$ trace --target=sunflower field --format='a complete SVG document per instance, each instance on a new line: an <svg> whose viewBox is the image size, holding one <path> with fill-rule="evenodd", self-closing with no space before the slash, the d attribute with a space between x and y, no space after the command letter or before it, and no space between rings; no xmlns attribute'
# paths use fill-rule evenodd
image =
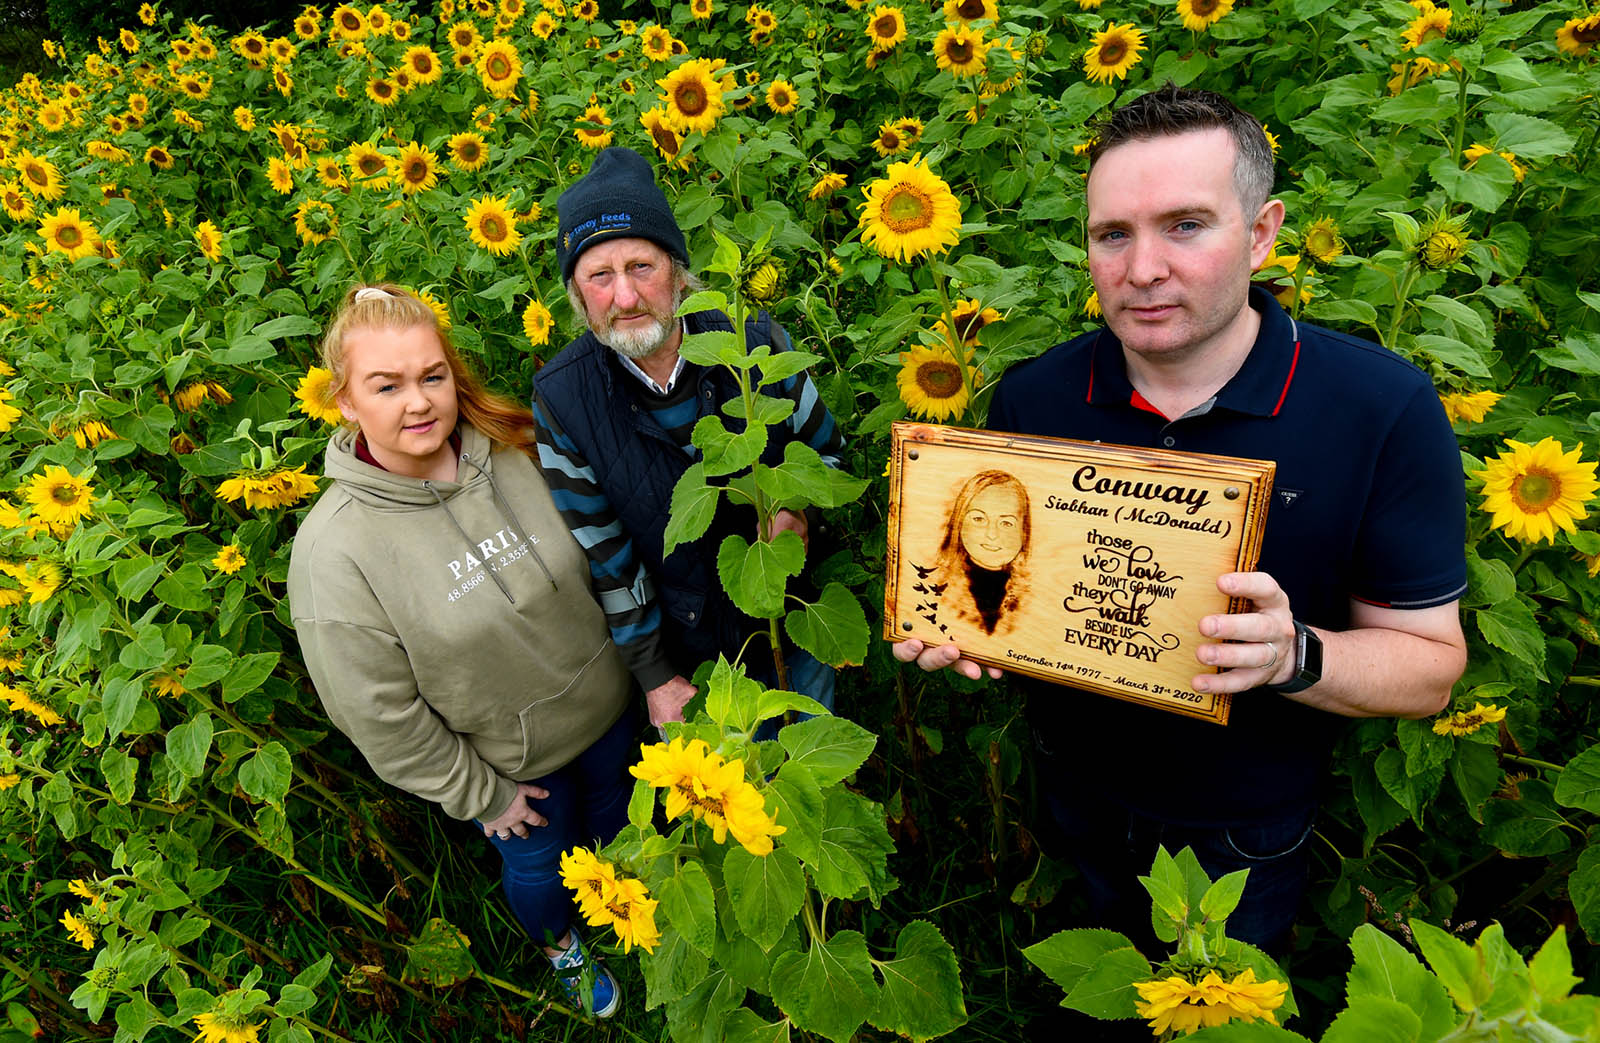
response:
<svg viewBox="0 0 1600 1043"><path fill-rule="evenodd" d="M0 725L0 1040L301 1040L1033 1038L1075 1015L1150 1020L1152 1038L1204 1027L1204 1039L1600 1039L1600 598L1600 532L1592 515L1600 450L1599 15L1577 0L1538 3L1296 0L1008 0L623 3L619 0L436 0L436 4L317 7L239 35L130 4L116 33L80 46L43 40L46 70L0 92ZM1260 278L1296 316L1377 340L1430 372L1458 431L1469 494L1468 672L1435 720L1352 723L1316 835L1316 871L1283 982L1261 968L1133 981L1143 955L1058 941L1080 904L1034 805L1019 698L1005 688L900 670L864 622L882 613L888 425L907 416L978 427L998 376L1098 320L1085 265L1083 189L1093 120L1127 97L1167 82L1222 91L1265 123L1289 220ZM587 852L574 856L573 880L626 891L618 937L597 935L625 987L624 1013L599 1026L570 1009L500 901L494 861L475 831L380 783L322 715L293 640L284 585L295 524L320 487L321 451L337 417L315 358L318 333L351 282L390 280L416 289L494 384L524 399L533 374L576 330L554 260L555 198L611 143L652 156L701 270L729 297L770 311L790 331L845 433L859 495L835 497L805 569L844 602L858 634L835 649L850 740L812 788L820 809L847 815L857 882L786 854L798 895L819 891L829 942L805 898L810 941L752 930L723 873L765 857L773 839L740 840L688 888L659 894ZM1169 882L1174 937L1226 917L1228 881L1206 882L1180 856L1151 870ZM763 774L681 743L748 806ZM722 673L708 704L717 721L740 715L741 684Z"/></svg>

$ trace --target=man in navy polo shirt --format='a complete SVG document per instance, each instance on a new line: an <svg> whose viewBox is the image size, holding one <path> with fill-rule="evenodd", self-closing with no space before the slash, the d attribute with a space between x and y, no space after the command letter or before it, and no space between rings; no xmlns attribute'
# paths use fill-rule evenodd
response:
<svg viewBox="0 0 1600 1043"><path fill-rule="evenodd" d="M1431 383L1419 369L1375 344L1294 320L1249 279L1271 251L1284 217L1283 203L1270 199L1274 163L1259 122L1217 94L1166 86L1115 111L1101 128L1087 185L1088 266L1109 328L1074 339L1007 373L994 394L988 426L998 430L1274 460L1278 470L1257 572L1222 575L1220 591L1250 600L1252 611L1202 618L1195 691L1236 693L1227 727L1041 682L1025 681L1045 793L1083 874L1097 915L1109 925L1148 930L1148 897L1136 882L1160 842L1173 851L1190 844L1210 874L1251 868L1246 896L1229 923L1231 935L1282 953L1308 874L1306 847L1341 717L1423 717L1443 709L1466 661L1457 603L1465 588L1463 479L1456 442ZM953 644L931 649L909 640L894 649L901 660L981 676Z"/></svg>

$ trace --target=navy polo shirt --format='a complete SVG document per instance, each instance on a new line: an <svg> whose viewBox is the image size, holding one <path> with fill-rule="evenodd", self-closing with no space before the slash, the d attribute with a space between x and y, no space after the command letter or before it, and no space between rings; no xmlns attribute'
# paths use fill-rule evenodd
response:
<svg viewBox="0 0 1600 1043"><path fill-rule="evenodd" d="M1144 401L1129 381L1122 345L1109 328L1081 336L1007 372L996 390L988 419L993 430L1269 460L1278 465L1258 569L1272 575L1286 592L1296 619L1328 630L1348 629L1350 599L1401 609L1419 609L1456 601L1465 590L1465 490L1458 445L1430 380L1417 367L1373 343L1291 319L1265 290L1253 286L1248 302L1261 316L1260 332L1243 366L1211 400L1179 418L1169 420ZM1067 780L1158 819L1204 826L1234 825L1314 803L1332 746L1346 720L1261 688L1234 695L1227 727L1059 685L1027 680L1030 717Z"/></svg>

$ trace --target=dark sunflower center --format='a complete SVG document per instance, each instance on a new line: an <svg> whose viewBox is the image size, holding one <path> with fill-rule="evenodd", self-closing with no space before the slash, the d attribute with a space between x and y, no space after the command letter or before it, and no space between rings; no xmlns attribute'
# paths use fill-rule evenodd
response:
<svg viewBox="0 0 1600 1043"><path fill-rule="evenodd" d="M652 125L650 129L653 141L659 149L670 156L675 155L679 148L679 142L675 131L658 122Z"/></svg>
<svg viewBox="0 0 1600 1043"><path fill-rule="evenodd" d="M957 9L958 14L964 19L969 20L978 19L984 15L984 7L983 0L962 0Z"/></svg>
<svg viewBox="0 0 1600 1043"><path fill-rule="evenodd" d="M780 89L774 92L774 104L779 107L785 107L791 103L790 96L784 91Z"/></svg>
<svg viewBox="0 0 1600 1043"><path fill-rule="evenodd" d="M674 102L676 106L685 116L694 117L702 114L708 106L707 94L703 85L696 81L690 81L679 85L674 94Z"/></svg>
<svg viewBox="0 0 1600 1043"><path fill-rule="evenodd" d="M426 55L419 55L413 58L413 67L418 75L427 75L433 68L433 63L431 58Z"/></svg>
<svg viewBox="0 0 1600 1043"><path fill-rule="evenodd" d="M1103 43L1099 51L1099 60L1102 65L1115 65L1121 62L1127 53L1128 48L1127 41L1120 36L1114 36Z"/></svg>
<svg viewBox="0 0 1600 1043"><path fill-rule="evenodd" d="M57 484L51 488L50 493L52 501L61 507L70 507L76 505L80 499L81 493L75 486L67 484Z"/></svg>
<svg viewBox="0 0 1600 1043"><path fill-rule="evenodd" d="M1575 27L1572 31L1573 39L1580 43L1591 45L1600 41L1600 19L1591 19Z"/></svg>
<svg viewBox="0 0 1600 1043"><path fill-rule="evenodd" d="M263 53L264 49L260 41L254 39L245 41L245 48L250 54L258 56Z"/></svg>
<svg viewBox="0 0 1600 1043"><path fill-rule="evenodd" d="M973 48L970 42L961 40L951 42L947 48L947 55L954 64L965 64L971 61L973 57Z"/></svg>
<svg viewBox="0 0 1600 1043"><path fill-rule="evenodd" d="M463 144L459 150L459 155L462 161L467 163L476 162L480 154L480 150L475 143L468 142Z"/></svg>
<svg viewBox="0 0 1600 1043"><path fill-rule="evenodd" d="M912 185L902 184L893 187L881 205L881 219L894 233L901 234L926 228L932 223L933 213L932 200L927 194Z"/></svg>
<svg viewBox="0 0 1600 1043"><path fill-rule="evenodd" d="M56 235L57 240L60 245L68 249L74 249L81 245L84 241L82 233L76 226L69 224L59 228Z"/></svg>
<svg viewBox="0 0 1600 1043"><path fill-rule="evenodd" d="M1208 18L1216 11L1219 5L1219 0L1193 0L1192 7L1193 13L1197 16L1203 18Z"/></svg>
<svg viewBox="0 0 1600 1043"><path fill-rule="evenodd" d="M377 174L382 168L382 162L381 158L373 156L363 156L359 162L359 169L364 176L371 176Z"/></svg>
<svg viewBox="0 0 1600 1043"><path fill-rule="evenodd" d="M29 181L37 185L43 186L48 184L48 174L43 168L35 165L31 165L25 168L24 173Z"/></svg>
<svg viewBox="0 0 1600 1043"><path fill-rule="evenodd" d="M980 311L966 316L957 317L954 321L957 332L964 342L974 337L987 323Z"/></svg>
<svg viewBox="0 0 1600 1043"><path fill-rule="evenodd" d="M486 68L490 77L496 80L504 79L510 76L511 72L509 63L503 56L495 55L487 64Z"/></svg>
<svg viewBox="0 0 1600 1043"><path fill-rule="evenodd" d="M961 377L959 367L951 360L935 360L922 363L918 368L916 374L916 383L920 390L930 398L945 399L955 396L961 390Z"/></svg>
<svg viewBox="0 0 1600 1043"><path fill-rule="evenodd" d="M406 167L405 176L408 182L416 184L424 182L427 178L429 173L428 163L420 159L415 159Z"/></svg>
<svg viewBox="0 0 1600 1043"><path fill-rule="evenodd" d="M1542 513L1550 508L1561 497L1561 481L1558 477L1541 470L1532 470L1513 483L1511 490L1512 498L1523 513Z"/></svg>
<svg viewBox="0 0 1600 1043"><path fill-rule="evenodd" d="M341 24L343 29L348 32L354 32L359 30L362 24L361 18L352 12L345 12L341 17Z"/></svg>
<svg viewBox="0 0 1600 1043"><path fill-rule="evenodd" d="M883 15L873 22L873 31L875 36L882 40L892 39L897 34L897 20L891 15Z"/></svg>
<svg viewBox="0 0 1600 1043"><path fill-rule="evenodd" d="M393 87L387 80L380 80L374 83L374 92L381 97L387 98L393 91Z"/></svg>
<svg viewBox="0 0 1600 1043"><path fill-rule="evenodd" d="M483 217L480 222L480 232L484 238L492 242L498 242L506 239L506 227L502 218L497 215L491 214Z"/></svg>

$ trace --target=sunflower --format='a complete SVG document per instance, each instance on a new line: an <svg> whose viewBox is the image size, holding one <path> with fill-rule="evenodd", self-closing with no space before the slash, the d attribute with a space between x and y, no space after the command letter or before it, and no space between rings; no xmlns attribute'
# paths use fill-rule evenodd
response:
<svg viewBox="0 0 1600 1043"><path fill-rule="evenodd" d="M1176 9L1185 27L1195 32L1202 32L1228 14L1232 9L1234 0L1178 0Z"/></svg>
<svg viewBox="0 0 1600 1043"><path fill-rule="evenodd" d="M833 172L827 172L820 176L807 192L807 199L816 200L827 197L845 186L847 181L844 175Z"/></svg>
<svg viewBox="0 0 1600 1043"><path fill-rule="evenodd" d="M598 17L599 9L596 0L581 0L572 7L572 14L577 18L586 22L592 22Z"/></svg>
<svg viewBox="0 0 1600 1043"><path fill-rule="evenodd" d="M1507 151L1500 151L1496 153L1488 147L1478 143L1474 143L1464 150L1462 154L1469 167L1474 166L1478 160L1492 153L1505 160L1510 167L1515 182L1520 183L1524 180L1527 172L1526 166L1519 162L1514 153Z"/></svg>
<svg viewBox="0 0 1600 1043"><path fill-rule="evenodd" d="M389 168L387 158L374 146L368 143L353 143L348 151L347 158L354 180L365 187L380 189L388 187L390 179L386 176Z"/></svg>
<svg viewBox="0 0 1600 1043"><path fill-rule="evenodd" d="M553 325L552 315L548 308L535 297L530 300L522 315L523 330L532 345L540 346L548 344Z"/></svg>
<svg viewBox="0 0 1600 1043"><path fill-rule="evenodd" d="M1094 34L1091 47L1084 53L1084 69L1089 79L1106 84L1113 78L1125 79L1129 69L1140 61L1145 39L1144 34L1130 23L1122 26L1112 21L1106 29Z"/></svg>
<svg viewBox="0 0 1600 1043"><path fill-rule="evenodd" d="M273 69L273 84L283 96L288 97L292 93L294 82L290 74L283 67Z"/></svg>
<svg viewBox="0 0 1600 1043"><path fill-rule="evenodd" d="M417 84L430 84L442 77L443 69L437 53L430 47L423 45L416 45L407 49L402 60Z"/></svg>
<svg viewBox="0 0 1600 1043"><path fill-rule="evenodd" d="M1338 234L1338 227L1332 218L1323 217L1312 223L1302 235L1301 244L1302 251L1321 264L1329 264L1344 253L1344 245Z"/></svg>
<svg viewBox="0 0 1600 1043"><path fill-rule="evenodd" d="M1495 724L1504 720L1506 712L1503 708L1476 701L1471 710L1462 710L1437 719L1432 724L1433 734L1462 737L1473 734L1486 724Z"/></svg>
<svg viewBox="0 0 1600 1043"><path fill-rule="evenodd" d="M680 167L687 167L688 157L681 154L682 140L678 134L668 122L666 110L662 105L656 105L640 115L640 122L650 135L653 143L663 159Z"/></svg>
<svg viewBox="0 0 1600 1043"><path fill-rule="evenodd" d="M474 171L480 169L487 163L489 156L489 149L481 135L474 132L464 132L453 135L448 142L451 161L454 166L465 171Z"/></svg>
<svg viewBox="0 0 1600 1043"><path fill-rule="evenodd" d="M368 98L379 105L386 107L392 105L399 96L399 88L391 78L380 76L368 77L365 86L365 93Z"/></svg>
<svg viewBox="0 0 1600 1043"><path fill-rule="evenodd" d="M529 27L531 32L542 40L548 40L558 25L555 20L547 11L540 11L531 22Z"/></svg>
<svg viewBox="0 0 1600 1043"><path fill-rule="evenodd" d="M873 246L881 255L906 260L931 252L944 253L959 240L960 207L946 182L930 171L919 154L910 160L891 164L885 177L874 181L866 188L859 221L863 243Z"/></svg>
<svg viewBox="0 0 1600 1043"><path fill-rule="evenodd" d="M157 14L155 9L149 2L140 4L137 14L141 22L147 27L154 26L157 19Z"/></svg>
<svg viewBox="0 0 1600 1043"><path fill-rule="evenodd" d="M172 113L174 122L189 129L195 133L203 133L205 128L204 123L191 116L185 109L174 109Z"/></svg>
<svg viewBox="0 0 1600 1043"><path fill-rule="evenodd" d="M897 121L890 121L880 125L878 136L873 140L873 147L880 157L884 157L901 154L909 150L909 144L899 129Z"/></svg>
<svg viewBox="0 0 1600 1043"><path fill-rule="evenodd" d="M74 443L81 449L91 448L108 439L115 439L116 435L110 427L100 420L90 419L82 422L72 428L71 433Z"/></svg>
<svg viewBox="0 0 1600 1043"><path fill-rule="evenodd" d="M22 415L22 410L9 404L13 397L12 393L8 389L0 388L0 432L9 431L14 424Z"/></svg>
<svg viewBox="0 0 1600 1043"><path fill-rule="evenodd" d="M295 231L306 244L311 245L321 243L338 232L338 218L332 207L327 202L307 199L297 207L294 216Z"/></svg>
<svg viewBox="0 0 1600 1043"><path fill-rule="evenodd" d="M962 415L966 409L970 396L970 389L963 379L962 368L948 347L920 345L900 355L901 367L896 379L900 397L910 411L920 417L937 422ZM966 357L969 364L974 352L966 351Z"/></svg>
<svg viewBox="0 0 1600 1043"><path fill-rule="evenodd" d="M484 45L479 54L476 67L485 88L497 97L508 97L513 93L522 73L522 64L516 49L511 43L496 39Z"/></svg>
<svg viewBox="0 0 1600 1043"><path fill-rule="evenodd" d="M269 158L266 174L272 189L280 194L290 194L294 188L294 182L292 168L284 159L275 156Z"/></svg>
<svg viewBox="0 0 1600 1043"><path fill-rule="evenodd" d="M905 18L901 8L888 5L880 5L872 11L867 21L865 32L874 53L883 53L892 49L905 39L907 34Z"/></svg>
<svg viewBox="0 0 1600 1043"><path fill-rule="evenodd" d="M986 71L985 55L987 48L982 39L982 30L960 24L948 26L936 36L933 47L938 69L949 71L956 78L978 75Z"/></svg>
<svg viewBox="0 0 1600 1043"><path fill-rule="evenodd" d="M82 218L78 210L63 207L44 219L38 230L38 234L43 237L49 250L63 253L72 261L94 254L100 247L100 237L93 224Z"/></svg>
<svg viewBox="0 0 1600 1043"><path fill-rule="evenodd" d="M128 109L131 114L142 117L148 113L150 103L147 95L141 92L130 94L127 100Z"/></svg>
<svg viewBox="0 0 1600 1043"><path fill-rule="evenodd" d="M470 21L461 21L450 25L446 31L446 39L452 50L458 53L475 54L482 41L481 33L476 24Z"/></svg>
<svg viewBox="0 0 1600 1043"><path fill-rule="evenodd" d="M1489 411L1504 397L1501 393L1486 390L1478 392L1466 392L1452 393L1440 396L1441 403L1449 420L1453 423L1463 421L1473 423L1480 423Z"/></svg>
<svg viewBox="0 0 1600 1043"><path fill-rule="evenodd" d="M70 530L81 520L91 514L93 490L87 479L77 476L57 465L51 465L29 479L26 498L33 511L33 516L59 534Z"/></svg>
<svg viewBox="0 0 1600 1043"><path fill-rule="evenodd" d="M244 1017L218 1012L204 1012L194 1016L193 1020L199 1032L196 1043L258 1043L260 1030L266 1023L253 1023Z"/></svg>
<svg viewBox="0 0 1600 1043"><path fill-rule="evenodd" d="M390 170L405 195L413 195L418 192L435 187L438 182L438 160L432 150L413 140L401 147L399 154L391 163Z"/></svg>
<svg viewBox="0 0 1600 1043"><path fill-rule="evenodd" d="M1600 485L1596 478L1596 464L1581 461L1581 445L1566 454L1557 439L1548 436L1533 446L1508 439L1509 449L1482 469L1484 508L1492 513L1492 527L1503 528L1508 536L1531 542L1554 541L1556 528L1575 532L1575 522L1587 517L1585 506Z"/></svg>
<svg viewBox="0 0 1600 1043"><path fill-rule="evenodd" d="M1427 42L1444 38L1449 30L1453 14L1448 7L1430 7L1420 11L1418 17L1403 31L1404 50L1411 50Z"/></svg>
<svg viewBox="0 0 1600 1043"><path fill-rule="evenodd" d="M969 348L976 347L980 342L980 333L987 326L1002 319L997 309L984 307L978 300L963 299L956 302L953 308L952 321L960 337L962 346ZM950 340L944 320L935 322L935 329L946 342Z"/></svg>
<svg viewBox="0 0 1600 1043"><path fill-rule="evenodd" d="M787 831L765 812L765 802L760 792L746 780L743 759L727 761L710 749L705 740L693 739L686 746L681 736L667 743L641 747L641 760L628 771L654 788L666 789L665 812L670 820L687 814L710 825L715 843L722 844L729 834L752 854L762 858L773 850L772 838Z"/></svg>
<svg viewBox="0 0 1600 1043"><path fill-rule="evenodd" d="M213 222L208 220L200 223L196 228L195 237L202 253L210 260L214 262L220 260L222 256L223 235Z"/></svg>
<svg viewBox="0 0 1600 1043"><path fill-rule="evenodd" d="M1465 222L1463 217L1451 218L1440 212L1422 230L1422 237L1416 246L1417 256L1424 268L1436 271L1450 270L1461 263L1471 245L1471 240L1465 232Z"/></svg>
<svg viewBox="0 0 1600 1043"><path fill-rule="evenodd" d="M209 96L212 86L212 81L210 77L196 74L187 74L179 77L177 83L179 91L193 100L204 100Z"/></svg>
<svg viewBox="0 0 1600 1043"><path fill-rule="evenodd" d="M31 202L16 181L0 181L0 206L14 221L30 221L34 216Z"/></svg>
<svg viewBox="0 0 1600 1043"><path fill-rule="evenodd" d="M297 37L305 41L314 40L320 36L321 30L320 16L312 11L307 11L296 17L293 22L293 29Z"/></svg>
<svg viewBox="0 0 1600 1043"><path fill-rule="evenodd" d="M144 161L160 170L170 169L174 164L173 156L168 150L160 146L150 146L144 152Z"/></svg>
<svg viewBox="0 0 1600 1043"><path fill-rule="evenodd" d="M335 401L332 374L329 370L311 365L293 395L299 402L298 409L307 416L332 426L337 426L342 422L343 416Z"/></svg>
<svg viewBox="0 0 1600 1043"><path fill-rule="evenodd" d="M778 24L776 15L769 7L755 5L750 8L747 14L746 21L751 27L751 35L766 35L774 32Z"/></svg>
<svg viewBox="0 0 1600 1043"><path fill-rule="evenodd" d="M673 38L668 30L659 26L653 25L643 29L640 38L641 53L653 62L663 62L669 59L673 52Z"/></svg>
<svg viewBox="0 0 1600 1043"><path fill-rule="evenodd" d="M964 24L982 20L993 22L998 19L998 11L994 0L945 0L943 11L946 21L958 21Z"/></svg>
<svg viewBox="0 0 1600 1043"><path fill-rule="evenodd" d="M1600 43L1600 14L1592 14L1587 16L1569 19L1556 31L1556 41L1559 51L1578 57L1586 56L1596 43Z"/></svg>
<svg viewBox="0 0 1600 1043"><path fill-rule="evenodd" d="M792 84L781 78L773 81L767 89L765 97L766 103L773 112L779 114L787 114L794 111L799 103L799 96Z"/></svg>
<svg viewBox="0 0 1600 1043"><path fill-rule="evenodd" d="M338 157L330 156L322 156L317 159L316 164L317 174L320 182L324 187L340 189L346 189L350 186Z"/></svg>
<svg viewBox="0 0 1600 1043"><path fill-rule="evenodd" d="M722 99L723 87L714 74L712 63L704 58L684 63L663 79L656 81L664 92L661 97L666 103L666 119L681 135L696 132L709 133L725 110Z"/></svg>
<svg viewBox="0 0 1600 1043"><path fill-rule="evenodd" d="M366 16L368 27L371 33L376 36L387 35L391 30L393 21L390 15L379 5L373 5L369 10Z"/></svg>
<svg viewBox="0 0 1600 1043"><path fill-rule="evenodd" d="M514 217L510 210L508 197L485 196L474 201L465 217L465 221L472 242L498 256L502 256L516 250L522 235L517 230Z"/></svg>
<svg viewBox="0 0 1600 1043"><path fill-rule="evenodd" d="M24 189L43 201L54 201L62 196L64 189L59 172L53 164L24 150L13 160L13 165L20 175L19 179Z"/></svg>
<svg viewBox="0 0 1600 1043"><path fill-rule="evenodd" d="M48 132L55 132L61 130L67 123L69 118L67 109L61 103L53 102L40 107L35 115L35 121L40 128Z"/></svg>
<svg viewBox="0 0 1600 1043"><path fill-rule="evenodd" d="M228 503L243 500L247 508L254 510L268 509L293 505L316 491L316 477L304 474L304 465L292 469L280 468L267 472L257 472L237 475L224 481L218 486L217 495Z"/></svg>
<svg viewBox="0 0 1600 1043"><path fill-rule="evenodd" d="M607 129L612 122L603 106L591 104L584 111L573 131L575 137L584 147L596 150L608 147L612 142L615 133Z"/></svg>
<svg viewBox="0 0 1600 1043"><path fill-rule="evenodd" d="M690 9L692 17L698 20L708 20L712 17L714 9L713 0L690 0Z"/></svg>

